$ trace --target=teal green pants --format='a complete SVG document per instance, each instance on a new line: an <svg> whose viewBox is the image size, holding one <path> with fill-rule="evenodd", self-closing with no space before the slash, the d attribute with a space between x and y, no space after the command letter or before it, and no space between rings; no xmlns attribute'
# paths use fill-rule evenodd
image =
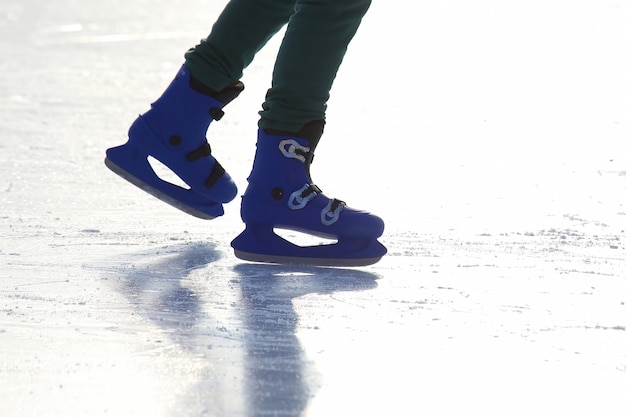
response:
<svg viewBox="0 0 626 417"><path fill-rule="evenodd" d="M217 91L235 83L242 77L243 71L252 61L256 53L286 24L287 29L276 59L271 87L268 91L260 113L259 128L293 132L298 132L307 122L325 119L325 113L330 90L348 46L370 5L371 0L231 0L215 23L209 36L185 54L186 64L195 78Z"/></svg>

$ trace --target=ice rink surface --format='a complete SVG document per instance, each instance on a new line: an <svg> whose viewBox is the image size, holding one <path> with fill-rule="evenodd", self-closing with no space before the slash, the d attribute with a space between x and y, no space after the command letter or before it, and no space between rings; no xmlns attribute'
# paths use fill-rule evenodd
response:
<svg viewBox="0 0 626 417"><path fill-rule="evenodd" d="M312 168L314 180L327 194L384 217L387 228L382 240L390 253L371 268L346 269L261 265L237 261L228 244L242 229L237 200L226 207L226 216L212 221L197 220L160 203L109 172L103 165L104 149L125 142L128 125L162 92L181 64L183 52L207 34L225 1L0 0L0 415L9 417L136 416L309 416L626 416L626 5L618 0L436 1L376 0L349 50L331 94L326 131ZM257 113L269 83L280 34L260 54L244 75L245 92L210 131L212 149L243 191L254 153Z"/></svg>

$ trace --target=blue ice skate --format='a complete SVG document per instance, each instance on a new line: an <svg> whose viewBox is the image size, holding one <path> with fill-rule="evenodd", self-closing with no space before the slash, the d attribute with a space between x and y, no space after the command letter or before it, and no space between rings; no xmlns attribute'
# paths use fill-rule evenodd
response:
<svg viewBox="0 0 626 417"><path fill-rule="evenodd" d="M197 91L203 87L197 87L187 68L183 65L175 78L163 94L145 114L139 116L130 127L128 143L107 150L105 164L114 172L145 191L173 206L199 218L209 219L223 215L223 204L233 200L237 193L236 185L216 159L212 156L211 149L206 139L206 133L211 121L220 119L223 114L222 108L236 97L243 89L243 83L238 83L219 92L210 94ZM148 157L153 157L171 170L188 185L188 189L161 179L155 172L148 161Z"/></svg>
<svg viewBox="0 0 626 417"><path fill-rule="evenodd" d="M246 225L245 230L230 243L239 259L257 262L309 264L327 266L362 266L372 264L380 260L387 250L377 239L383 234L384 226L382 219L367 212L351 209L343 201L326 197L312 181L309 170L314 151L323 129L323 121L307 125L296 137L259 131L256 154L252 171L248 179L249 184L242 199L241 216ZM278 235L274 229L292 230L335 240L335 243L312 246L300 246Z"/></svg>

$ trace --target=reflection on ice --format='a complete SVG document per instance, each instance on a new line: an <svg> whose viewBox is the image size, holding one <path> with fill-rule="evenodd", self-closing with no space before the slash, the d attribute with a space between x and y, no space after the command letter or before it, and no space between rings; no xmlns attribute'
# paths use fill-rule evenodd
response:
<svg viewBox="0 0 626 417"><path fill-rule="evenodd" d="M154 327L145 336L162 347L137 353L157 361L175 362L180 358L191 359L195 380L176 401L186 408L234 416L264 416L268 415L301 416L319 385L314 363L310 362L297 336L299 318L294 306L294 299L310 294L328 294L376 289L378 275L359 270L271 265L243 264L235 265L231 271L215 266L221 254L210 244L185 244L127 255L113 271L119 280L118 290L129 301L135 313L149 321ZM176 372L162 377L176 379Z"/></svg>
<svg viewBox="0 0 626 417"><path fill-rule="evenodd" d="M243 302L242 316L245 329L245 356L246 396L249 416L265 416L269 415L300 416L305 409L310 398L315 395L315 366L307 361L305 353L296 336L298 319L293 303L293 299L312 293L324 293L329 294L341 291L362 291L376 287L376 275L362 271L316 268L293 268L271 265L239 264L234 269L239 277Z"/></svg>

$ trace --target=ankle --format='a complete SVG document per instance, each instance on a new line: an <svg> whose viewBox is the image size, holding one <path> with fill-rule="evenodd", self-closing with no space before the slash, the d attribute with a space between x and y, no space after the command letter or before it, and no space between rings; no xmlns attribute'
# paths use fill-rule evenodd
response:
<svg viewBox="0 0 626 417"><path fill-rule="evenodd" d="M290 136L307 140L308 147L314 150L316 147L323 133L325 124L325 120L321 119L322 120L315 120L307 123L297 132L291 132L283 130L270 128L262 128L263 131L268 134L278 136Z"/></svg>
<svg viewBox="0 0 626 417"><path fill-rule="evenodd" d="M189 84L191 88L195 91L209 96L219 101L225 105L229 103L239 96L239 95L244 89L244 84L240 81L239 81L232 85L228 86L223 89L219 91L213 89L200 81L191 74Z"/></svg>

